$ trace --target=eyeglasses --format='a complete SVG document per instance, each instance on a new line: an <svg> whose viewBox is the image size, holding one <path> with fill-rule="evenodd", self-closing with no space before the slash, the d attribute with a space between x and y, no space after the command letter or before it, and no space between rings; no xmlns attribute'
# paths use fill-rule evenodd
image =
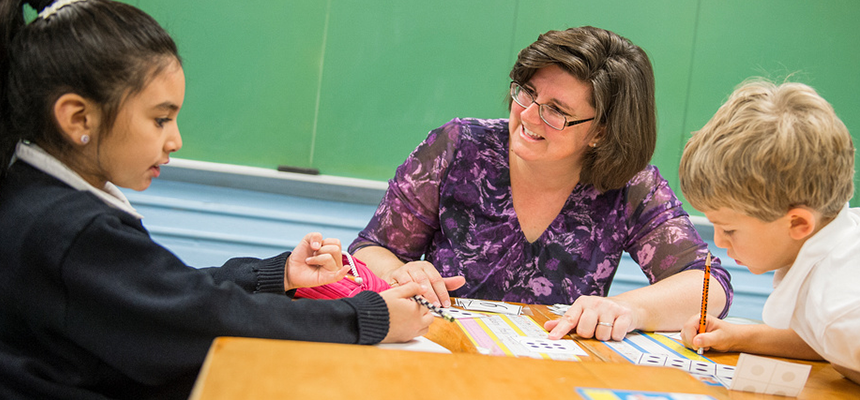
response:
<svg viewBox="0 0 860 400"><path fill-rule="evenodd" d="M516 82L511 82L510 94L513 100L519 105L524 108L528 108L533 103L539 105L539 115L544 122L551 127L557 130L563 130L567 127L594 120L594 117L580 120L568 121L566 116L556 109L546 104L540 104L536 102L534 96L529 90L522 87Z"/></svg>

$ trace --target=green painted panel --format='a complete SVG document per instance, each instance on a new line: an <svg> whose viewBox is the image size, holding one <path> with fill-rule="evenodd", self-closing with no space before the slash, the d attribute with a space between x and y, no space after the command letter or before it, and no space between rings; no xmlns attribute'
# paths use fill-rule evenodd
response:
<svg viewBox="0 0 860 400"><path fill-rule="evenodd" d="M708 0L702 2L701 14L696 41L687 117L685 130L691 132L701 128L710 118L736 86L749 77L759 76L780 82L786 79L809 84L831 103L852 134L856 147L860 142L860 74L856 68L860 63L860 29L856 26L860 16L860 2L853 0L829 0L816 2L800 0ZM858 206L856 195L851 205ZM854 183L857 188L860 181L859 176Z"/></svg>
<svg viewBox="0 0 860 400"><path fill-rule="evenodd" d="M176 157L217 162L274 168L281 164L309 166L313 123L327 5L325 1L310 0L289 2L212 0L205 1L140 0L136 5L153 16L172 34L178 45L184 62L187 84L185 104L178 120L184 141L184 147Z"/></svg>
<svg viewBox="0 0 860 400"><path fill-rule="evenodd" d="M395 169L426 136L429 131L456 117L499 118L507 115L504 101L507 91L511 33L515 16L515 0L445 1L404 0L393 2L361 2L333 0L328 33L313 165L328 174L384 180L392 177Z"/></svg>
<svg viewBox="0 0 860 400"><path fill-rule="evenodd" d="M860 135L860 78L855 66L860 64L860 30L855 25L860 16L860 2L853 0L652 0L551 0L401 1L305 0L285 2L212 0L205 2L154 0L128 1L153 15L174 35L184 59L188 87L185 106L179 120L186 146L176 156L191 159L274 168L279 164L318 168L323 174L385 180L430 130L455 117L506 118L507 75L518 51L546 31L589 24L615 31L644 48L653 62L657 84L658 146L653 161L677 191L677 164L689 133L701 127L738 83L752 75L781 80L786 77L812 85L831 102L856 138Z"/></svg>

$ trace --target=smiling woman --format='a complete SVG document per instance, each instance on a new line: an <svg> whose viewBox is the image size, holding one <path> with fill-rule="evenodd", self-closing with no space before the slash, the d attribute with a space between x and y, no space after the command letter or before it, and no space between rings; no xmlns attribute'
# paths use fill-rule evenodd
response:
<svg viewBox="0 0 860 400"><path fill-rule="evenodd" d="M565 197L579 181L581 162L587 149L594 148L599 140L598 131L589 127L589 122L594 120L595 111L589 102L590 87L556 65L550 65L539 70L525 85L527 89L520 93L528 93L532 100L529 104L523 105L516 101L511 104L511 115L508 123L510 132L517 133L510 138L510 149L514 156L511 160L513 169L522 172L520 162L532 162L542 164L544 176L537 189L543 189L560 187ZM561 204L551 210L556 212L535 234L539 235L559 211ZM515 180L522 175L511 174L515 189L521 181ZM582 118L580 124L570 124L566 122L570 119Z"/></svg>
<svg viewBox="0 0 860 400"><path fill-rule="evenodd" d="M654 167L648 165L656 140L653 74L646 52L617 34L590 26L546 33L520 52L510 74L510 115L507 120L455 119L432 132L397 170L376 213L349 248L386 280L432 284L435 293L426 297L447 306L450 290L454 296L544 304L573 303L564 319L547 323L554 339L574 329L579 336L619 340L632 329L679 330L686 319L697 312L707 249L672 190ZM649 279L650 286L606 298L623 252L629 253ZM712 267L713 295L710 302L715 315L726 315L733 294L727 273L716 260Z"/></svg>

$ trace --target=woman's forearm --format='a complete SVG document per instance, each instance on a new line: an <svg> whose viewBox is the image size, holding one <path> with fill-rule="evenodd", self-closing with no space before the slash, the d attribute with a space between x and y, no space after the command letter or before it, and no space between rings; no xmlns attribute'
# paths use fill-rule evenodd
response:
<svg viewBox="0 0 860 400"><path fill-rule="evenodd" d="M380 246L367 246L360 249L354 253L354 257L360 260L366 264L368 268L381 278L390 282L388 278L390 273L406 264L402 261L389 250Z"/></svg>
<svg viewBox="0 0 860 400"><path fill-rule="evenodd" d="M679 273L651 285L620 294L611 298L628 304L635 308L638 321L636 328L648 331L673 331L680 330L685 322L700 311L704 272L700 270L691 270ZM719 282L712 277L709 286L708 315L719 315L725 307L726 301L726 294Z"/></svg>

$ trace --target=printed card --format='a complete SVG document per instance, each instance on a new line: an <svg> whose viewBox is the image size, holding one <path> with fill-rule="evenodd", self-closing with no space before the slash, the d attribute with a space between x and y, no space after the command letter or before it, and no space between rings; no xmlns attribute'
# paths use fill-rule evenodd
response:
<svg viewBox="0 0 860 400"><path fill-rule="evenodd" d="M588 354L572 340L554 340L521 336L517 338L517 339L521 345L525 347L527 350L539 353L557 353L572 354L582 356L587 356Z"/></svg>
<svg viewBox="0 0 860 400"><path fill-rule="evenodd" d="M730 389L749 392L795 397L802 391L811 369L810 365L797 364L743 353L739 357Z"/></svg>
<svg viewBox="0 0 860 400"><path fill-rule="evenodd" d="M522 311L522 306L502 302L482 300L476 300L471 300L462 302L458 301L458 305L468 310L477 311L491 312L512 315L520 315Z"/></svg>
<svg viewBox="0 0 860 400"><path fill-rule="evenodd" d="M667 392L636 391L598 388L577 388L577 393L583 398L587 400L645 399L674 400L717 400L713 397L708 395L700 394L677 393Z"/></svg>
<svg viewBox="0 0 860 400"><path fill-rule="evenodd" d="M487 317L487 314L477 313L451 307L453 308L442 308L441 310L445 312L449 315L456 319L467 318L480 318Z"/></svg>

